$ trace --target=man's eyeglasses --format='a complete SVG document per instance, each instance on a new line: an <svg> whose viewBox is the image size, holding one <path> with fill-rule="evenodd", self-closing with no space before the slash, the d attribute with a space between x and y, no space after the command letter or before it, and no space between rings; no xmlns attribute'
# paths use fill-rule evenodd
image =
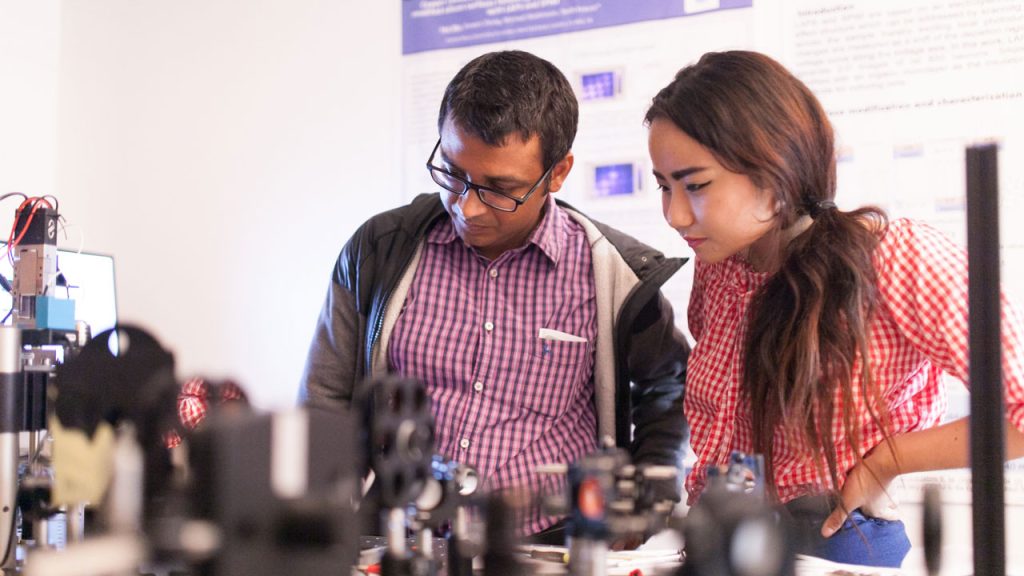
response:
<svg viewBox="0 0 1024 576"><path fill-rule="evenodd" d="M427 161L426 166L433 180L448 192L462 196L466 194L471 188L476 190L478 197L482 203L497 210L508 212L513 212L530 198L552 171L554 164L548 168L540 178L523 197L516 197L504 192L495 189L474 184L463 178L433 164L433 160L440 145L440 138Z"/></svg>

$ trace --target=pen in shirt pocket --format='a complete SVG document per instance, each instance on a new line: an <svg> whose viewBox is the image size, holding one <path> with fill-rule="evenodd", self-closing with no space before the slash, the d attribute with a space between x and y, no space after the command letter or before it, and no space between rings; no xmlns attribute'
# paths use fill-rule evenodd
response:
<svg viewBox="0 0 1024 576"><path fill-rule="evenodd" d="M582 337L552 329L544 328L540 328L538 335L539 340L554 341L583 343L587 342L587 339Z"/></svg>

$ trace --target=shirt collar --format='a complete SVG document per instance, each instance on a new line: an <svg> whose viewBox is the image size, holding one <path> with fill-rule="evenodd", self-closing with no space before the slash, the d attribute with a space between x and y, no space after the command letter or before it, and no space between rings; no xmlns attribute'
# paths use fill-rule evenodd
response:
<svg viewBox="0 0 1024 576"><path fill-rule="evenodd" d="M547 193L545 211L540 222L530 235L528 242L537 246L549 259L553 264L558 265L566 240L564 230L567 225L567 214L559 208L552 195Z"/></svg>
<svg viewBox="0 0 1024 576"><path fill-rule="evenodd" d="M558 265L566 240L564 230L568 225L568 215L559 207L550 193L547 194L545 210L541 220L529 236L527 242L521 250L532 244L536 246L553 264ZM436 244L449 244L459 239L449 219L444 219L444 224L436 227L428 234L427 241Z"/></svg>
<svg viewBox="0 0 1024 576"><path fill-rule="evenodd" d="M737 255L733 255L723 261L721 265L726 273L727 279L727 285L731 287L736 293L743 294L751 294L762 286L771 275L769 272L760 272L754 269L751 264Z"/></svg>

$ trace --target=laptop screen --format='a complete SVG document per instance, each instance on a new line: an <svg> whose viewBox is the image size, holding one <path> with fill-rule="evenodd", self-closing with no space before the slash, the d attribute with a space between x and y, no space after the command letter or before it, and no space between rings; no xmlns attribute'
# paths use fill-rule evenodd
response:
<svg viewBox="0 0 1024 576"><path fill-rule="evenodd" d="M114 266L113 256L108 255L59 249L57 253L57 265L59 273L63 275L66 285L57 285L55 296L59 298L67 297L75 302L75 319L87 322L93 335L114 327L117 321ZM0 242L0 271L10 282L13 274L11 264L6 255L6 245ZM0 289L0 318L7 314L12 305L11 294Z"/></svg>

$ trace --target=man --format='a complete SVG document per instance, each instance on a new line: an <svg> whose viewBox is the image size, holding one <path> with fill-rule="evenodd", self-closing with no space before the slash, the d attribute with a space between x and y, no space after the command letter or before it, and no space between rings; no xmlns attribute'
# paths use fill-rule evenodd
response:
<svg viewBox="0 0 1024 576"><path fill-rule="evenodd" d="M430 396L436 421L436 452L476 468L490 490L525 488L538 495L561 490L564 479L534 473L539 464L570 463L597 448L599 438L607 436L630 450L636 463L679 465L687 430L682 410L685 363L690 351L659 288L682 264L553 200L573 166L571 147L577 129L578 105L568 80L550 63L526 52L510 51L480 55L457 73L444 93L438 121L440 136L426 165L442 192L418 196L409 205L371 217L341 251L315 333L302 382L302 398L312 406L346 408L363 378L393 373L422 380ZM561 537L559 520L533 509L520 524L520 533L549 541ZM678 482L658 487L662 497L679 500Z"/></svg>

